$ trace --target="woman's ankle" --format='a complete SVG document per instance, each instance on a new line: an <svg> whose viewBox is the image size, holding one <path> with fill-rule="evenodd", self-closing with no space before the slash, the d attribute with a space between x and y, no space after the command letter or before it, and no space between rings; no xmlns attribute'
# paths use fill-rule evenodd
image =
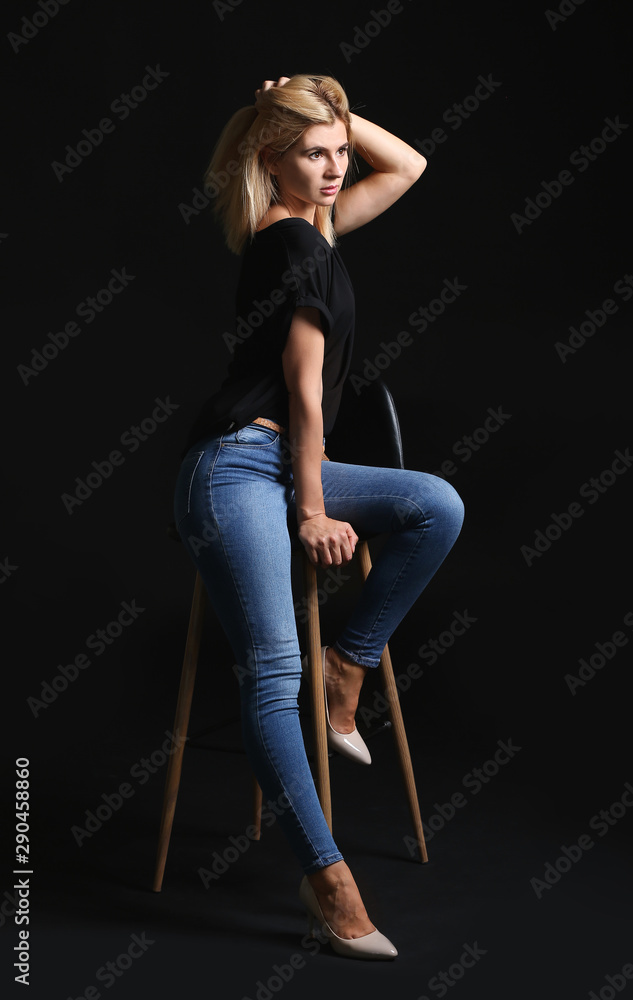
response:
<svg viewBox="0 0 633 1000"><path fill-rule="evenodd" d="M359 891L351 872L345 862L339 862L322 869L308 877L310 881L324 916L338 935L345 938L362 936L372 932L375 928L367 913Z"/></svg>
<svg viewBox="0 0 633 1000"><path fill-rule="evenodd" d="M358 684L359 689L362 684L368 669L367 667L356 663L347 658L345 654L340 653L335 647L328 647L326 653L326 662L330 680L337 680L350 681L354 684Z"/></svg>
<svg viewBox="0 0 633 1000"><path fill-rule="evenodd" d="M332 891L350 884L354 882L351 872L345 861L340 861L330 865L326 866L313 873L307 877L315 890L325 892Z"/></svg>
<svg viewBox="0 0 633 1000"><path fill-rule="evenodd" d="M327 647L326 659L334 666L342 672L349 668L353 668L358 671L364 676L368 668L362 665L357 663L335 645Z"/></svg>

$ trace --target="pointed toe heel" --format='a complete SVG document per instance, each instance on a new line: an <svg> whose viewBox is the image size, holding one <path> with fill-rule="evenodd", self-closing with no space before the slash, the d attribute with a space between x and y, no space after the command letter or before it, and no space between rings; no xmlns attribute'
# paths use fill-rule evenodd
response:
<svg viewBox="0 0 633 1000"><path fill-rule="evenodd" d="M323 684L326 719L326 727L328 746L340 754L365 765L371 765L371 756L366 744L355 727L351 733L340 733L333 728L330 721L325 675L325 658L328 647L324 645L321 649L321 665ZM308 674L308 656L302 659L302 667L305 673Z"/></svg>
<svg viewBox="0 0 633 1000"><path fill-rule="evenodd" d="M361 937L348 939L339 937L332 929L325 919L313 889L305 875L301 882L299 890L299 898L305 909L308 919L310 933L313 934L313 924L315 919L322 924L322 931L329 941L334 951L341 956L365 960L394 960L399 953L393 944L387 937L377 930Z"/></svg>

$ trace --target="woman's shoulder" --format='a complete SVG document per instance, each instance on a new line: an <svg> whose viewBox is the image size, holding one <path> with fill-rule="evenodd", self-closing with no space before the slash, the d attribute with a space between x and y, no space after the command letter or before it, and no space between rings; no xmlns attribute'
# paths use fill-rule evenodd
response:
<svg viewBox="0 0 633 1000"><path fill-rule="evenodd" d="M292 263L303 260L308 257L313 257L316 264L325 262L331 251L330 245L317 228L305 219L286 216L268 224L256 231L250 244L251 253L259 251L258 256L271 254L275 255L280 254Z"/></svg>
<svg viewBox="0 0 633 1000"><path fill-rule="evenodd" d="M257 233L264 232L268 230L279 222L286 221L290 221L290 217L287 214L287 210L283 206L273 205L268 210L266 214L260 221L255 231Z"/></svg>
<svg viewBox="0 0 633 1000"><path fill-rule="evenodd" d="M286 216L275 219L260 226L255 232L254 237L260 237L266 235L281 235L286 238L309 238L315 235L319 236L320 234L316 227L303 218Z"/></svg>

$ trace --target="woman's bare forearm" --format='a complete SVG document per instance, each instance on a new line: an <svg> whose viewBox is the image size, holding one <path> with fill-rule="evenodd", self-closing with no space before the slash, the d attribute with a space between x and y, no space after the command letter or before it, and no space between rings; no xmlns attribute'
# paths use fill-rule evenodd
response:
<svg viewBox="0 0 633 1000"><path fill-rule="evenodd" d="M297 519L299 526L305 521L325 512L321 476L321 465L323 450L323 423L321 402L316 395L309 395L299 392L291 392L289 396L289 426L288 435L291 452L297 515Z"/></svg>
<svg viewBox="0 0 633 1000"><path fill-rule="evenodd" d="M313 564L323 566L338 565L351 559L358 538L351 524L330 519L325 512L321 474L323 453L322 372L324 353L324 340L317 309L313 307L299 307L295 310L282 360L285 380L288 393L289 426L288 435L292 461L299 538Z"/></svg>
<svg viewBox="0 0 633 1000"><path fill-rule="evenodd" d="M381 172L398 174L416 179L423 171L427 162L425 158L411 146L386 130L352 112L351 116L355 150L373 169Z"/></svg>

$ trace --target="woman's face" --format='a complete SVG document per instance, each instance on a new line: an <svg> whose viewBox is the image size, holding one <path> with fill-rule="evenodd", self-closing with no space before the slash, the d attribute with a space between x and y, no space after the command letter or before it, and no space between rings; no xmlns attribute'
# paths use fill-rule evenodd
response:
<svg viewBox="0 0 633 1000"><path fill-rule="evenodd" d="M279 190L284 204L307 218L316 205L325 206L332 205L341 187L348 164L348 142L345 124L338 119L333 125L316 125L309 127L298 142L283 154L270 169L277 177Z"/></svg>

